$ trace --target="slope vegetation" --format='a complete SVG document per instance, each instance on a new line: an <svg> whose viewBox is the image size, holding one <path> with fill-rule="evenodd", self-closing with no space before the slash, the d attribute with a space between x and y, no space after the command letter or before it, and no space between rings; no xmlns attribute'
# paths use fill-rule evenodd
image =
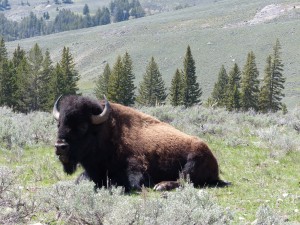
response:
<svg viewBox="0 0 300 225"><path fill-rule="evenodd" d="M162 13L136 20L132 20L120 23L38 37L6 43L10 54L19 45L28 51L36 42L44 49L49 49L54 62L59 60L63 46L70 47L81 75L81 79L79 85L82 92L91 93L95 85L95 81L102 72L106 62L113 66L117 55L123 55L127 50L133 59L137 86L140 82L145 71L146 66L152 55L157 61L164 79L168 87L176 68L182 68L183 58L187 45L191 46L193 56L196 62L197 74L200 84L203 90L203 101L209 96L221 65L224 64L229 71L235 61L242 68L245 62L247 53L253 49L256 56L256 61L262 78L266 59L271 51L277 37L282 45L282 58L285 65L284 73L287 78L285 92L286 96L284 100L290 108L299 104L300 88L300 79L298 75L300 68L299 64L300 40L300 4L290 0L281 1L275 6L271 0L261 1L229 0L227 1L203 1L197 5L179 10Z"/></svg>

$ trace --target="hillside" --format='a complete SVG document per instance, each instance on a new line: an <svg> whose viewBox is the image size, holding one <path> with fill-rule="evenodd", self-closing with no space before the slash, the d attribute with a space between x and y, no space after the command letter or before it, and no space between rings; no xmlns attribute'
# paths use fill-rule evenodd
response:
<svg viewBox="0 0 300 225"><path fill-rule="evenodd" d="M218 71L223 63L228 71L236 61L242 69L245 62L247 53L253 49L256 56L256 61L262 77L266 58L271 51L277 37L280 41L282 46L282 57L285 67L284 73L287 78L285 91L286 97L284 101L290 108L299 104L300 90L300 79L298 75L300 71L300 22L300 3L290 0L277 1L277 5L271 0L261 1L232 0L222 1L200 1L194 6L179 10L157 14L140 19L86 29L67 32L6 43L9 53L12 53L18 44L28 51L36 42L44 49L48 48L54 61L59 60L63 46L69 47L76 61L77 67L81 75L79 85L82 92L90 93L94 87L95 81L102 72L106 62L113 65L118 54L123 55L127 50L132 57L137 86L140 82L151 55L155 58L165 81L168 87L177 67L181 68L187 45L190 45L196 64L198 79L203 90L203 101L209 96L217 77Z"/></svg>
<svg viewBox="0 0 300 225"><path fill-rule="evenodd" d="M11 4L11 9L3 12L8 19L18 21L22 19L23 17L28 16L31 11L40 17L42 16L44 12L48 12L50 15L50 20L54 18L57 14L58 10L65 9L70 9L70 10L81 14L84 6L86 3L89 7L91 15L100 7L106 6L108 7L111 1L109 0L103 0L99 1L91 0L73 0L73 4L55 4L55 0L42 1L44 0L29 0L25 1L15 0L9 0L10 6ZM182 6L180 7L192 6L205 3L211 0L180 0L175 2L171 0L162 1L158 0L154 0L150 1L146 0L140 0L140 2L148 13L154 14L159 12L168 11L172 11L177 7ZM62 3L62 0L58 0L58 2Z"/></svg>

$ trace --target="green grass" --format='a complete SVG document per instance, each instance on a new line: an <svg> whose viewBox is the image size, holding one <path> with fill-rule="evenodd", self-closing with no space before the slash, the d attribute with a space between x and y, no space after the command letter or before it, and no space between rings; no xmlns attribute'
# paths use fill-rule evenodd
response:
<svg viewBox="0 0 300 225"><path fill-rule="evenodd" d="M282 57L284 65L284 76L286 76L285 92L286 96L284 100L289 107L293 107L300 103L297 99L300 95L299 86L300 82L298 74L299 69L300 36L299 9L295 9L284 16L268 22L254 25L235 26L238 24L253 19L257 11L261 10L265 6L274 2L272 1L242 1L232 0L224 1L204 2L198 5L180 10L162 13L135 20L86 29L60 33L42 37L38 37L6 43L10 55L18 44L27 51L37 42L44 50L49 48L53 61L60 61L62 46L69 47L73 55L81 77L78 85L83 93L91 93L95 86L96 79L103 71L106 61L112 66L115 62L117 55L123 55L127 50L133 60L134 72L136 77L135 84L139 85L149 60L153 55L158 65L168 88L176 68L183 68L183 59L187 46L190 45L196 64L196 71L200 85L203 90L203 100L209 97L220 68L223 63L228 72L234 64L233 59L242 68L245 64L247 53L253 49L256 56L256 62L262 77L266 59L271 51L277 37L282 45ZM283 4L294 3L293 0L278 1Z"/></svg>
<svg viewBox="0 0 300 225"><path fill-rule="evenodd" d="M212 149L216 149L216 154L219 156L222 174L222 177L232 182L232 186L222 189L208 189L209 193L216 196L220 205L228 207L235 212L235 222L239 224L245 221L254 221L259 206L263 205L267 205L283 216L287 217L291 221L300 221L300 214L298 210L300 206L299 191L299 180L300 168L296 166L300 161L300 156L299 152L289 154L280 159L270 157L270 150L258 148L254 146L238 147L236 148L228 147L221 141L214 140L211 144Z"/></svg>
<svg viewBox="0 0 300 225"><path fill-rule="evenodd" d="M19 175L20 185L27 187L40 187L52 185L60 181L67 180L75 180L76 178L82 170L80 168L74 175L70 176L65 174L62 167L54 153L54 147L44 146L45 147L26 148L21 152L14 151L8 150L4 151L0 151L0 159L1 165L5 165L15 170Z"/></svg>

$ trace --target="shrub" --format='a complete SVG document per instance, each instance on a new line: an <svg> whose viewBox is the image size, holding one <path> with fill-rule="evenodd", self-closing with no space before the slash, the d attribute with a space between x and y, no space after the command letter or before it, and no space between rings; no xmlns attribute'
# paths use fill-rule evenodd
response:
<svg viewBox="0 0 300 225"><path fill-rule="evenodd" d="M0 146L8 150L18 150L23 149L27 146L48 145L54 142L55 135L56 129L56 124L51 114L43 112L34 112L27 114L15 113L10 109L6 107L0 107L0 115L1 119L0 126Z"/></svg>
<svg viewBox="0 0 300 225"><path fill-rule="evenodd" d="M277 214L267 206L265 205L261 205L258 210L256 214L256 219L254 223L252 224L259 225L278 225L285 224L285 223L284 219Z"/></svg>
<svg viewBox="0 0 300 225"><path fill-rule="evenodd" d="M29 193L25 193L22 186L17 186L17 181L18 173L14 172L6 167L1 166L0 169L0 224L18 224L25 223L33 217L37 211L38 203Z"/></svg>
<svg viewBox="0 0 300 225"><path fill-rule="evenodd" d="M155 193L146 193L136 196L124 195L122 188L100 189L95 191L93 182L83 182L79 185L63 182L44 190L47 194L41 194L44 203L42 208L45 212L56 209L57 217L62 221L73 224L121 224L173 224L229 224L233 217L230 213L218 206L206 191L193 188L192 185L187 184L184 188L173 192L169 192L163 196L150 196Z"/></svg>

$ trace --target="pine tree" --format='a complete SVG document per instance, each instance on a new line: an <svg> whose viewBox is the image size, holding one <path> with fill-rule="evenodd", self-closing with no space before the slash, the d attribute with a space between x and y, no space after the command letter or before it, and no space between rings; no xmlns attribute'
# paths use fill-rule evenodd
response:
<svg viewBox="0 0 300 225"><path fill-rule="evenodd" d="M226 106L227 110L231 111L234 110L239 110L241 106L240 103L240 92L239 90L240 86L241 72L237 64L235 63L232 69L229 73L227 89L227 97Z"/></svg>
<svg viewBox="0 0 300 225"><path fill-rule="evenodd" d="M87 4L85 4L83 10L83 15L88 15L89 13L89 8Z"/></svg>
<svg viewBox="0 0 300 225"><path fill-rule="evenodd" d="M55 100L55 75L53 66L49 51L47 50L46 50L43 62L42 63L42 72L40 77L40 81L39 102L39 109L44 111L48 111L52 109L53 105L53 103Z"/></svg>
<svg viewBox="0 0 300 225"><path fill-rule="evenodd" d="M212 93L212 97L213 101L217 102L217 106L222 107L224 107L226 104L227 98L227 94L228 76L225 68L223 64L219 72L218 79L214 86L213 92Z"/></svg>
<svg viewBox="0 0 300 225"><path fill-rule="evenodd" d="M126 52L123 58L120 56L117 57L117 60L114 66L110 76L109 78L108 93L108 98L112 101L128 106L134 104L135 97L134 96L134 90L135 88L134 83L134 79L135 77L133 73L132 62L130 55Z"/></svg>
<svg viewBox="0 0 300 225"><path fill-rule="evenodd" d="M283 64L280 56L281 54L280 49L281 51L281 46L279 40L277 39L275 44L273 48L273 59L272 68L271 89L271 97L272 95L271 102L271 110L274 112L278 110L282 109L282 105L281 101L284 96L285 96L282 92L284 88L285 79L282 74L284 65Z"/></svg>
<svg viewBox="0 0 300 225"><path fill-rule="evenodd" d="M19 66L24 57L26 56L26 52L18 45L13 54L12 62L13 62L14 67L15 67Z"/></svg>
<svg viewBox="0 0 300 225"><path fill-rule="evenodd" d="M64 46L62 54L62 58L60 64L61 76L63 77L58 78L61 83L61 87L60 94L75 94L78 92L77 81L78 83L80 77L79 76L78 72L75 68L75 64L72 56L70 52L69 48L65 47Z"/></svg>
<svg viewBox="0 0 300 225"><path fill-rule="evenodd" d="M3 59L7 59L7 50L5 44L4 39L0 37L0 63Z"/></svg>
<svg viewBox="0 0 300 225"><path fill-rule="evenodd" d="M183 81L184 85L183 90L183 103L185 107L189 107L194 105L197 104L201 104L201 102L200 98L202 94L202 91L197 82L195 62L192 56L190 46L188 46L184 60L184 64L183 77L184 77Z"/></svg>
<svg viewBox="0 0 300 225"><path fill-rule="evenodd" d="M16 80L16 87L13 98L14 98L13 109L16 111L26 113L30 112L32 110L31 107L30 85L30 80L28 76L29 72L30 71L28 62L26 57L24 57L24 59L23 57L16 68L15 66L16 72L15 70Z"/></svg>
<svg viewBox="0 0 300 225"><path fill-rule="evenodd" d="M58 63L57 62L54 68L53 75L54 78L53 83L53 87L55 99L57 99L60 95L64 94L68 94L65 91L64 87L65 83L65 79L64 78L62 69L60 64Z"/></svg>
<svg viewBox="0 0 300 225"><path fill-rule="evenodd" d="M7 68L7 60L8 62L7 56L7 52L4 40L2 37L0 40L0 105L4 105L5 103L5 97L4 90L6 85L7 85L5 81L7 76L7 72L6 74Z"/></svg>
<svg viewBox="0 0 300 225"><path fill-rule="evenodd" d="M180 70L178 68L175 73L171 82L170 93L170 102L172 106L177 106L182 104L183 96L183 77L182 72L178 71Z"/></svg>
<svg viewBox="0 0 300 225"><path fill-rule="evenodd" d="M9 64L9 73L5 82L10 85L6 85L7 90L6 91L6 97L5 104L10 107L12 107L15 111L26 112L30 110L30 104L29 88L28 90L29 84L29 76L28 78L29 71L29 67L26 56L25 51L18 45L13 53L13 57Z"/></svg>
<svg viewBox="0 0 300 225"><path fill-rule="evenodd" d="M9 107L12 107L13 103L12 102L13 98L12 98L15 85L14 84L13 73L12 69L13 67L12 62L8 60L7 56L7 52L4 40L2 38L0 41L0 105L5 105Z"/></svg>
<svg viewBox="0 0 300 225"><path fill-rule="evenodd" d="M134 81L135 77L133 73L133 69L132 60L128 52L126 52L122 60L123 64L123 69L124 71L123 76L124 76L122 80L123 82L122 87L124 90L123 96L123 100L122 104L127 106L132 105L134 104L135 98L135 92L134 92L136 87L134 85Z"/></svg>
<svg viewBox="0 0 300 225"><path fill-rule="evenodd" d="M113 67L111 74L109 78L108 89L108 96L107 96L109 100L118 103L122 103L124 92L122 85L124 83L122 79L124 78L124 73L123 64L121 56L118 56L116 62Z"/></svg>
<svg viewBox="0 0 300 225"><path fill-rule="evenodd" d="M111 70L109 64L107 63L104 69L104 71L99 77L96 84L96 87L94 91L95 96L99 99L102 99L104 94L105 95L108 96L108 87L109 79L111 74Z"/></svg>
<svg viewBox="0 0 300 225"><path fill-rule="evenodd" d="M29 87L30 92L29 92L31 100L31 107L30 105L31 110L35 111L39 109L40 107L40 99L41 85L41 80L42 70L43 54L41 49L37 43L36 43L32 49L30 49L28 57L29 71L29 79L30 84Z"/></svg>
<svg viewBox="0 0 300 225"><path fill-rule="evenodd" d="M14 101L14 94L16 87L15 83L16 81L14 74L15 74L13 68L14 68L12 62L9 60L2 60L4 61L0 62L0 105L5 105L9 107L13 107Z"/></svg>
<svg viewBox="0 0 300 225"><path fill-rule="evenodd" d="M162 76L160 72L157 64L154 59L154 57L152 57L146 69L146 73L144 74L142 82L140 84L138 91L137 102L142 105L149 106L155 106L160 104L164 102L167 96L164 81L162 80Z"/></svg>
<svg viewBox="0 0 300 225"><path fill-rule="evenodd" d="M282 92L284 88L285 79L282 73L283 69L283 65L282 61L280 57L280 52L281 46L278 39L277 39L275 44L273 48L273 52L272 56L270 55L267 59L267 64L265 69L265 73L260 93L259 100L259 107L262 112L266 112L270 111L275 112L283 108L281 101L284 96Z"/></svg>
<svg viewBox="0 0 300 225"><path fill-rule="evenodd" d="M237 110L239 110L241 107L240 98L241 100L241 95L237 85L235 83L232 89L227 97L226 109L230 111Z"/></svg>
<svg viewBox="0 0 300 225"><path fill-rule="evenodd" d="M258 81L259 72L258 72L255 60L255 56L253 52L248 53L247 60L247 61L243 69L241 81L241 107L246 111L250 109L258 110L258 105L259 85L259 79Z"/></svg>
<svg viewBox="0 0 300 225"><path fill-rule="evenodd" d="M271 104L272 100L271 89L272 83L271 85L272 73L272 59L271 55L269 55L266 61L266 66L264 72L263 85L262 83L261 89L259 95L259 110L264 113L269 112L267 111L271 110Z"/></svg>

